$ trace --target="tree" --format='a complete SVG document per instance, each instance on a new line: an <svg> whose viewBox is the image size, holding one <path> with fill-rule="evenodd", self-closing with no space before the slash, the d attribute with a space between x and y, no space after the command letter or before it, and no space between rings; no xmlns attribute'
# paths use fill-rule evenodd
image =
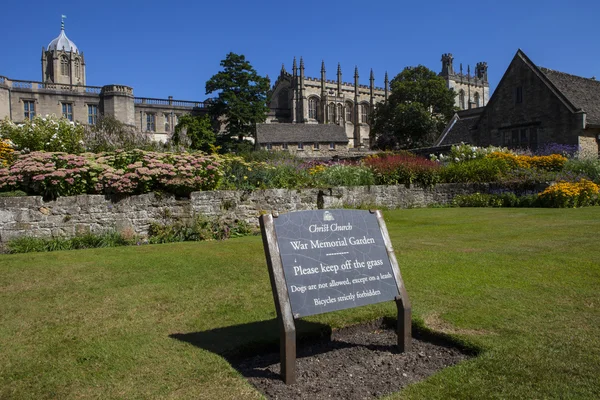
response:
<svg viewBox="0 0 600 400"><path fill-rule="evenodd" d="M144 133L136 130L135 127L127 125L117 119L113 115L103 114L97 120L95 124L86 126L84 134L84 140L87 150L96 153L120 149L127 150L139 149L146 150L154 150L161 146Z"/></svg>
<svg viewBox="0 0 600 400"><path fill-rule="evenodd" d="M215 134L212 128L210 117L207 115L201 115L203 116L186 114L180 117L172 138L174 145L180 145L196 150L201 150L206 152L210 151L211 145L214 145L216 139Z"/></svg>
<svg viewBox="0 0 600 400"><path fill-rule="evenodd" d="M244 55L229 53L220 64L224 69L211 77L206 83L206 95L219 91L218 97L209 102L209 112L213 118L226 124L226 130L229 136L236 136L241 140L244 136L255 137L255 125L265 121L268 110L267 103L267 94L270 85L268 79L260 76L246 59Z"/></svg>
<svg viewBox="0 0 600 400"><path fill-rule="evenodd" d="M432 145L452 116L455 110L454 103L455 92L447 88L445 80L434 72L423 66L407 67L391 81L391 93L387 102L379 105L373 116L373 126L372 131L377 147L384 149L405 149L423 147Z"/></svg>

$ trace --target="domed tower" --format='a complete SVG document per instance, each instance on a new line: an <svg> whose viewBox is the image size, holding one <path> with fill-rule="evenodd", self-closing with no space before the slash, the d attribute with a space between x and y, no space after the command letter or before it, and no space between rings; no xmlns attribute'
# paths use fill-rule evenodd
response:
<svg viewBox="0 0 600 400"><path fill-rule="evenodd" d="M42 81L46 83L77 85L81 85L85 86L86 82L84 55L70 39L66 36L64 26L64 15L61 21L61 30L59 36L50 42L47 49L42 48Z"/></svg>

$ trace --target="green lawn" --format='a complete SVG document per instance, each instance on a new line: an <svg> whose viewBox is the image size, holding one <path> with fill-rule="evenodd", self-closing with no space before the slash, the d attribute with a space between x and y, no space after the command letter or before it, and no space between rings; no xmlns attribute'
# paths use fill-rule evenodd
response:
<svg viewBox="0 0 600 400"><path fill-rule="evenodd" d="M220 355L169 336L215 330L214 346L221 353L279 339L274 324L256 322L272 320L275 314L260 236L222 241L0 256L0 398L142 398L261 398L257 392ZM443 371L395 395L390 398L504 398L600 398L600 207L578 209L422 209L387 211L385 217L413 307L413 319L482 349L480 356ZM381 304L306 318L334 328L383 316L395 316L395 304Z"/></svg>

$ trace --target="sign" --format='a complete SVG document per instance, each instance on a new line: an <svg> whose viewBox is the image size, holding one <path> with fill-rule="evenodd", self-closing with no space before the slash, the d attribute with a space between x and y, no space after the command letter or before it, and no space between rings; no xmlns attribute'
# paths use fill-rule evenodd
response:
<svg viewBox="0 0 600 400"><path fill-rule="evenodd" d="M399 294L398 289L379 224L376 215L367 211L353 210L318 210L314 211L302 211L284 214L274 220L275 229L284 273L293 315L295 318L381 302L394 300Z"/></svg>
<svg viewBox="0 0 600 400"><path fill-rule="evenodd" d="M260 220L263 242L280 329L281 373L286 384L295 383L296 336L294 319L310 315L392 300L396 302L398 313L397 333L399 350L403 352L410 348L411 334L411 306L400 273L396 259L382 214L378 211L344 210L313 210L294 212L280 215L261 215Z"/></svg>

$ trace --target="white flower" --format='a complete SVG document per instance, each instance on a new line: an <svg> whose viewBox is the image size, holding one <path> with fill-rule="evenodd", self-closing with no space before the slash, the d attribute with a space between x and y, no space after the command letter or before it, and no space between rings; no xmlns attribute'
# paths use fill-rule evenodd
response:
<svg viewBox="0 0 600 400"><path fill-rule="evenodd" d="M454 161L457 162L459 162L459 158L457 157L455 157Z"/></svg>

